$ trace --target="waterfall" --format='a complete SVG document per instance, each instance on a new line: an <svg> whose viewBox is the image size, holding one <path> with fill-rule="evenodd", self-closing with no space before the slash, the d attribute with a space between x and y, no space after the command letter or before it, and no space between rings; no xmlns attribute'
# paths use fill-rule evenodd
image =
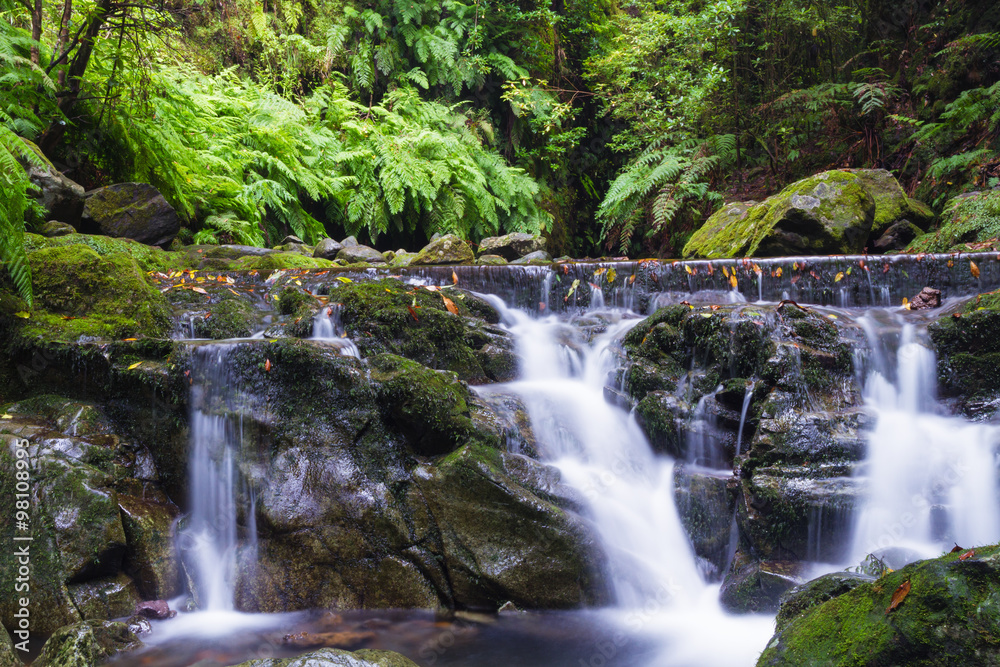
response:
<svg viewBox="0 0 1000 667"><path fill-rule="evenodd" d="M243 540L239 539L237 498L241 480L237 464L242 443L242 406L236 402L247 399L232 386L228 371L227 356L230 345L207 345L194 348L192 357L191 418L189 469L189 491L190 513L181 532L180 548L188 576L199 607L207 611L230 611L234 609L234 590L239 548L256 552L256 526L253 512L247 513L248 530Z"/></svg>
<svg viewBox="0 0 1000 667"><path fill-rule="evenodd" d="M575 321L564 321L553 315L537 318L507 306L499 297L487 296L516 340L521 363L520 380L506 384L478 388L483 393L514 394L527 408L541 458L560 471L563 482L577 489L588 501L590 514L600 534L610 562L609 576L622 622L631 634L647 637L664 648L644 664L670 666L751 665L773 629L771 618L753 615L738 617L726 615L718 605L718 586L705 583L675 504L674 460L655 454L631 414L606 400L604 389L616 361L611 349L614 343L640 320L625 312L592 310Z"/></svg>
<svg viewBox="0 0 1000 667"><path fill-rule="evenodd" d="M869 490L867 501L857 517L852 552L854 563L871 553L885 554L894 566L923 557L936 557L956 544L967 548L1000 540L1000 503L997 478L997 450L1000 443L1000 427L970 422L960 416L950 416L936 398L936 358L926 339L926 333L898 314L874 310L858 320L868 339L868 357L859 360L866 404L877 416L876 426L868 437L868 454L861 474L867 478Z"/></svg>
<svg viewBox="0 0 1000 667"><path fill-rule="evenodd" d="M347 338L341 319L341 304L331 304L320 309L313 319L312 340L325 342L338 348L341 355L360 358L360 352L354 342Z"/></svg>

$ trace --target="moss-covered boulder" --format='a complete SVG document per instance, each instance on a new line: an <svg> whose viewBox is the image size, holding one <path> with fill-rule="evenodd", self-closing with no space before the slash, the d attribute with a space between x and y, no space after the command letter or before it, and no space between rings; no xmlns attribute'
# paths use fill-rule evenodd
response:
<svg viewBox="0 0 1000 667"><path fill-rule="evenodd" d="M720 258L745 255L766 257L791 255L838 254L856 254L864 249L871 233L876 213L875 199L868 191L865 180L855 174L844 171L828 171L794 183L761 204L729 204L711 217L686 245L682 253L684 257Z"/></svg>
<svg viewBox="0 0 1000 667"><path fill-rule="evenodd" d="M176 550L174 525L179 513L177 507L163 498L147 498L125 494L117 494L127 546L123 566L124 571L132 577L144 599L168 599L181 593L180 565Z"/></svg>
<svg viewBox="0 0 1000 667"><path fill-rule="evenodd" d="M845 593L863 584L874 582L876 577L868 574L846 571L828 573L807 582L798 585L781 594L776 622L776 629L780 632L792 620L813 608Z"/></svg>
<svg viewBox="0 0 1000 667"><path fill-rule="evenodd" d="M375 249L368 246L360 245L352 245L354 246L343 247L337 252L336 259L349 263L385 264L386 260L382 253Z"/></svg>
<svg viewBox="0 0 1000 667"><path fill-rule="evenodd" d="M114 656L141 648L143 644L124 622L88 621L61 628L46 641L39 655L32 664L39 667L96 667Z"/></svg>
<svg viewBox="0 0 1000 667"><path fill-rule="evenodd" d="M940 228L931 230L913 240L905 250L909 253L934 253L984 251L1000 249L1000 190L995 189L987 191L966 193L949 200L945 205Z"/></svg>
<svg viewBox="0 0 1000 667"><path fill-rule="evenodd" d="M122 183L101 188L88 193L80 222L85 231L113 237L128 238L153 246L167 247L180 230L180 222L176 212L154 186L141 183Z"/></svg>
<svg viewBox="0 0 1000 667"><path fill-rule="evenodd" d="M479 252L481 256L498 256L509 262L534 252L546 250L546 239L540 236L523 233L512 233L498 237L490 237L482 239L479 246Z"/></svg>
<svg viewBox="0 0 1000 667"><path fill-rule="evenodd" d="M113 255L125 255L134 260L143 272L175 270L188 267L189 258L181 253L172 253L155 246L149 246L127 238L114 238L109 236L73 233L68 235L48 238L34 234L26 234L25 246L28 251L57 247L76 245L84 245L102 257ZM198 265L195 259L190 268L194 268Z"/></svg>
<svg viewBox="0 0 1000 667"><path fill-rule="evenodd" d="M423 248L411 262L411 265L427 265L470 264L474 262L475 256L470 246L459 237L453 234L447 234L433 241Z"/></svg>
<svg viewBox="0 0 1000 667"><path fill-rule="evenodd" d="M1000 338L995 334L1000 328L1000 291L981 295L965 304L959 311L932 324L928 329L938 354L938 383L943 394L958 401L960 405L970 416L974 416L1000 395L1000 379L996 371L1000 364Z"/></svg>
<svg viewBox="0 0 1000 667"><path fill-rule="evenodd" d="M248 271L252 270L263 271L274 271L286 269L301 269L330 268L336 266L332 261L308 256L298 252L271 252L263 255L246 255L238 259L231 266L231 270Z"/></svg>
<svg viewBox="0 0 1000 667"><path fill-rule="evenodd" d="M876 208L871 231L870 242L874 242L895 224L904 221L915 226L919 230L927 230L934 222L936 217L932 209L923 203L908 197L894 176L885 169L851 169L846 171L858 177L874 201Z"/></svg>
<svg viewBox="0 0 1000 667"><path fill-rule="evenodd" d="M15 650L13 643L4 626L0 623L0 667L20 667L21 663Z"/></svg>
<svg viewBox="0 0 1000 667"><path fill-rule="evenodd" d="M793 617L787 617L757 663L759 667L771 667L816 664L842 666L975 664L980 665L1000 665L1000 560L997 547L976 547L972 554L957 552L936 559L916 562L870 583L864 583L819 605L809 606Z"/></svg>

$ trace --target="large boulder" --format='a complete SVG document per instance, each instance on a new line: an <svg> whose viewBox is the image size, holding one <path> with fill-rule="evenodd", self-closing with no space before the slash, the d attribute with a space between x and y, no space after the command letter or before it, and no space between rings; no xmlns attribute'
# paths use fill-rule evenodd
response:
<svg viewBox="0 0 1000 667"><path fill-rule="evenodd" d="M783 191L761 203L749 202L727 204L710 217L691 238L683 251L683 256L715 259L728 257L833 254L856 254L868 249L896 250L911 239L913 235L933 222L933 212L925 205L907 197L891 174L882 170L841 170L824 172L789 185Z"/></svg>
<svg viewBox="0 0 1000 667"><path fill-rule="evenodd" d="M84 231L115 237L129 238L153 246L167 247L180 230L180 222L176 212L157 189L151 185L142 183L122 183L101 188L88 193L81 220Z"/></svg>
<svg viewBox="0 0 1000 667"><path fill-rule="evenodd" d="M141 648L143 644L125 622L89 621L61 628L48 639L39 655L32 664L37 667L97 667L116 655Z"/></svg>
<svg viewBox="0 0 1000 667"><path fill-rule="evenodd" d="M371 264L385 264L386 260L382 253L373 248L362 245L345 245L336 253L336 259L345 261L349 263L354 263L363 262Z"/></svg>
<svg viewBox="0 0 1000 667"><path fill-rule="evenodd" d="M1000 292L985 293L966 303L962 309L951 317L941 318L929 327L929 332L938 354L938 385L945 396L956 400L969 417L989 417L996 412L995 400L1000 397L1000 377L996 372L1000 359L1000 338L996 334L1000 325Z"/></svg>
<svg viewBox="0 0 1000 667"><path fill-rule="evenodd" d="M35 144L27 140L23 140L39 159L40 164L26 164L27 174L32 185L31 193L46 212L46 220L56 220L75 227L79 225L84 208L85 192L83 187L62 173L46 158Z"/></svg>
<svg viewBox="0 0 1000 667"><path fill-rule="evenodd" d="M479 248L480 255L492 255L499 256L508 261L512 261L534 252L546 250L546 239L540 236L523 233L512 233L504 236L484 238L480 243Z"/></svg>
<svg viewBox="0 0 1000 667"><path fill-rule="evenodd" d="M424 247L410 263L415 266L426 265L469 264L474 262L475 256L470 246L459 237L453 234L447 234L433 241Z"/></svg>
<svg viewBox="0 0 1000 667"><path fill-rule="evenodd" d="M996 649L1000 639L1000 551L996 546L949 554L936 559L916 562L873 581L855 586L823 603L806 607L793 616L786 614L769 644L758 660L758 667L816 665L873 667L877 665L1000 665L1000 654Z"/></svg>
<svg viewBox="0 0 1000 667"><path fill-rule="evenodd" d="M344 249L343 245L333 239L325 238L318 243L314 249L313 256L317 258L329 260L335 260L339 252Z"/></svg>

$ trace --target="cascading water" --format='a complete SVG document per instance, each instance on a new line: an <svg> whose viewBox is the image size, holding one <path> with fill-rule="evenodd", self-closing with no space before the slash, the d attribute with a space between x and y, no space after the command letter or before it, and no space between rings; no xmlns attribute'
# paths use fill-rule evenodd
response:
<svg viewBox="0 0 1000 667"><path fill-rule="evenodd" d="M237 497L240 481L237 463L242 443L241 407L235 401L246 399L231 387L226 361L229 345L207 345L194 348L192 357L191 418L189 481L190 513L182 533L181 549L198 607L207 611L230 611L234 609L234 584L236 575L238 550L242 548L252 557L256 549L256 532L253 512L247 514L248 529L241 540L239 535Z"/></svg>
<svg viewBox="0 0 1000 667"><path fill-rule="evenodd" d="M313 323L312 340L322 341L332 344L337 347L342 355L360 358L360 352L354 342L348 339L340 318L341 304L331 304L320 309L318 313L314 316Z"/></svg>
<svg viewBox="0 0 1000 667"><path fill-rule="evenodd" d="M1000 427L973 423L959 416L949 416L936 399L936 358L917 326L888 311L872 311L858 320L868 339L868 357L859 360L866 403L876 414L878 422L868 438L868 454L863 474L869 486L868 500L857 518L852 554L855 563L871 553L883 553L892 546L906 551L892 554L893 568L906 561L939 555L956 543L965 547L997 542L1000 537L1000 507L998 493L997 452L1000 445Z"/></svg>
<svg viewBox="0 0 1000 667"><path fill-rule="evenodd" d="M605 385L615 362L610 347L639 320L623 312L592 310L576 322L565 322L554 316L535 318L508 306L498 297L488 297L516 338L521 361L520 380L480 389L483 393L516 394L526 405L541 456L560 470L564 482L581 492L589 500L590 512L609 554L611 581L621 615L618 619L635 635L646 636L665 648L644 663L651 665L751 665L773 628L770 618L752 616L734 617L724 614L718 604L718 587L705 584L675 505L674 461L655 454L632 416L605 399ZM588 341L587 327L599 331ZM601 664L616 664L606 654Z"/></svg>

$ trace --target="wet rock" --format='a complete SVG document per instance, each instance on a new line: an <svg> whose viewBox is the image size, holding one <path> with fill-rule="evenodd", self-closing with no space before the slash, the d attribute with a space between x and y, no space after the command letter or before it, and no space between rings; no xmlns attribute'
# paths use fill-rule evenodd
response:
<svg viewBox="0 0 1000 667"><path fill-rule="evenodd" d="M690 539L696 555L711 565L711 571L706 573L711 580L721 578L729 556L733 536L735 492L729 488L729 480L720 477L692 472L680 466L675 473L675 501L680 518Z"/></svg>
<svg viewBox="0 0 1000 667"><path fill-rule="evenodd" d="M453 234L447 234L430 243L422 249L412 261L410 265L437 265L460 264L472 264L475 258L471 247L459 237Z"/></svg>
<svg viewBox="0 0 1000 667"><path fill-rule="evenodd" d="M408 252L404 250L397 250L394 256L389 262L391 268L401 268L409 266L417 256L417 253Z"/></svg>
<svg viewBox="0 0 1000 667"><path fill-rule="evenodd" d="M546 239L540 236L523 233L512 233L504 236L484 238L479 244L480 262L484 256L498 256L508 261L512 261L529 254L546 250Z"/></svg>
<svg viewBox="0 0 1000 667"><path fill-rule="evenodd" d="M176 552L174 523L180 511L174 505L125 494L118 494L118 502L127 543L124 564L124 569L135 581L145 598L162 599L173 597L181 592L180 565Z"/></svg>
<svg viewBox="0 0 1000 667"><path fill-rule="evenodd" d="M114 237L130 238L148 245L167 247L180 230L180 223L176 212L154 186L141 183L122 183L101 188L88 193L81 220L83 230Z"/></svg>
<svg viewBox="0 0 1000 667"><path fill-rule="evenodd" d="M314 250L313 256L319 258L329 260L336 260L338 253L345 247L333 239L327 238L320 241L316 246Z"/></svg>
<svg viewBox="0 0 1000 667"><path fill-rule="evenodd" d="M13 643L5 628L0 623L0 667L20 667L21 663L17 656Z"/></svg>
<svg viewBox="0 0 1000 667"><path fill-rule="evenodd" d="M518 374L519 360L516 354L509 349L498 345L488 344L476 352L476 357L488 378L494 382L508 382L516 379Z"/></svg>
<svg viewBox="0 0 1000 667"><path fill-rule="evenodd" d="M500 266L508 264L509 261L498 255L480 255L476 262L477 265L490 266Z"/></svg>
<svg viewBox="0 0 1000 667"><path fill-rule="evenodd" d="M359 244L355 236L349 236L340 242L343 247L355 247L359 245Z"/></svg>
<svg viewBox="0 0 1000 667"><path fill-rule="evenodd" d="M94 667L119 654L139 649L144 645L125 623L105 621L88 621L59 629L46 642L41 652L32 665L38 667Z"/></svg>
<svg viewBox="0 0 1000 667"><path fill-rule="evenodd" d="M69 224L54 220L50 220L41 226L40 230L41 235L51 238L65 236L76 233L76 229Z"/></svg>
<svg viewBox="0 0 1000 667"><path fill-rule="evenodd" d="M280 660L271 659L255 660L243 663L236 667L418 667L417 665L400 654L387 651L366 649L357 651L353 653L343 650L334 648L326 648L304 654L296 658Z"/></svg>
<svg viewBox="0 0 1000 667"><path fill-rule="evenodd" d="M886 253L903 250L915 239L923 233L919 227L907 220L901 220L892 224L885 232L874 240L871 247L878 253Z"/></svg>
<svg viewBox="0 0 1000 667"><path fill-rule="evenodd" d="M703 257L709 259L716 259L734 257L746 254L746 249L752 240L747 236L767 214L767 208L752 200L745 202L734 202L726 204L710 216L703 226L695 232L683 250L683 257Z"/></svg>
<svg viewBox="0 0 1000 667"><path fill-rule="evenodd" d="M921 310L937 308L941 306L941 298L942 294L940 290L930 287L925 287L915 296L910 300L909 304L911 310Z"/></svg>
<svg viewBox="0 0 1000 667"><path fill-rule="evenodd" d="M882 238L894 226L900 223L912 225L916 228L918 234L927 229L933 224L936 218L933 212L926 204L909 198L902 189L899 183L891 173L883 169L850 169L845 171L858 177L862 185L874 200L876 208L871 233L871 240Z"/></svg>
<svg viewBox="0 0 1000 667"><path fill-rule="evenodd" d="M280 245L296 244L297 245L305 245L305 243L302 239L297 236L293 235L288 235L281 241Z"/></svg>
<svg viewBox="0 0 1000 667"><path fill-rule="evenodd" d="M842 666L908 665L925 666L948 664L1000 665L995 647L1000 640L997 606L1000 565L996 547L976 547L974 556L963 561L957 553L915 563L890 573L871 583L864 583L823 603L808 608L782 624L757 662L758 667L772 667L815 664ZM901 599L898 592L905 583L909 590ZM891 604L895 595L898 604Z"/></svg>
<svg viewBox="0 0 1000 667"><path fill-rule="evenodd" d="M782 595L795 586L803 583L801 576L802 564L797 562L764 561L760 562L753 560L738 551L723 582L720 594L720 602L725 609L738 613L765 613L777 611Z"/></svg>
<svg viewBox="0 0 1000 667"><path fill-rule="evenodd" d="M84 620L100 620L123 617L132 613L136 604L141 598L133 581L125 574L120 572L116 576L68 585L69 593Z"/></svg>
<svg viewBox="0 0 1000 667"><path fill-rule="evenodd" d="M1000 336L995 335L1000 328L1000 292L981 295L967 303L961 311L951 316L942 318L929 326L929 333L937 351L939 388L945 396L957 399L961 408L965 410L979 402L988 402L1000 396L1000 375L995 371L1000 365Z"/></svg>
<svg viewBox="0 0 1000 667"><path fill-rule="evenodd" d="M550 254L544 251L536 251L523 256L510 262L513 265L540 265L552 263L552 258Z"/></svg>
<svg viewBox="0 0 1000 667"><path fill-rule="evenodd" d="M135 606L135 613L143 618L160 620L164 619L173 618L177 612L170 609L166 600L154 600L141 602Z"/></svg>
<svg viewBox="0 0 1000 667"><path fill-rule="evenodd" d="M648 392L636 406L635 413L638 424L642 428L654 450L682 460L686 458L687 450L682 424L690 412L690 407L671 392L662 390L655 390ZM637 386L634 376L631 380L632 387Z"/></svg>
<svg viewBox="0 0 1000 667"><path fill-rule="evenodd" d="M877 577L851 572L832 572L793 587L781 595L776 624L779 632L793 619L816 606L841 595L863 584L875 581Z"/></svg>
<svg viewBox="0 0 1000 667"><path fill-rule="evenodd" d="M336 254L336 259L346 261L350 263L363 262L374 264L385 264L386 261L382 253L371 247L361 245L345 246Z"/></svg>
<svg viewBox="0 0 1000 667"><path fill-rule="evenodd" d="M148 619L138 615L134 615L125 622L131 632L140 637L152 633L152 626Z"/></svg>

